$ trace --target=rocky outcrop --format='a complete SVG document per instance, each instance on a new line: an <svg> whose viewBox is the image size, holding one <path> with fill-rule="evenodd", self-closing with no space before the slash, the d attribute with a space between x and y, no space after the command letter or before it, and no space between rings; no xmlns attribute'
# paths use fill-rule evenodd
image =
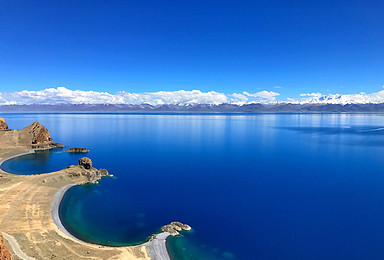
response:
<svg viewBox="0 0 384 260"><path fill-rule="evenodd" d="M78 164L81 168L82 167L86 169L88 169L92 168L92 163L91 159L87 158L88 157L84 157L80 159Z"/></svg>
<svg viewBox="0 0 384 260"><path fill-rule="evenodd" d="M3 128L8 131L0 131L0 143L4 146L26 146L31 149L51 149L64 146L60 143L53 142L49 132L44 126L36 122L35 122L28 126L22 129L21 131L17 130L8 129L8 127L4 119L2 121L0 118L0 129Z"/></svg>
<svg viewBox="0 0 384 260"><path fill-rule="evenodd" d="M70 166L66 169L65 170L70 177L73 178L77 178L81 176L85 176L87 181L85 182L90 183L97 183L100 178L106 176L112 177L113 175L109 174L107 170L105 169L97 169L92 167L92 162L89 158L85 157L84 157L79 160L79 164L75 167L74 165Z"/></svg>
<svg viewBox="0 0 384 260"><path fill-rule="evenodd" d="M181 234L178 232L183 230L186 231L190 231L191 229L191 227L189 225L181 223L182 222L171 222L171 223L162 227L161 229L163 232L167 232L170 233L171 236L177 236Z"/></svg>
<svg viewBox="0 0 384 260"><path fill-rule="evenodd" d="M6 247L3 236L2 235L0 231L0 260L11 260L12 258L12 256L8 248Z"/></svg>
<svg viewBox="0 0 384 260"><path fill-rule="evenodd" d="M20 137L21 142L33 144L37 145L49 142L53 142L49 132L48 131L45 127L37 122L33 122L32 124L22 129L19 134L19 139Z"/></svg>
<svg viewBox="0 0 384 260"><path fill-rule="evenodd" d="M8 126L4 118L0 118L0 130L8 130Z"/></svg>
<svg viewBox="0 0 384 260"><path fill-rule="evenodd" d="M89 152L89 150L85 148L77 147L73 147L75 148L71 148L67 150L62 151L62 152L75 153L85 153Z"/></svg>

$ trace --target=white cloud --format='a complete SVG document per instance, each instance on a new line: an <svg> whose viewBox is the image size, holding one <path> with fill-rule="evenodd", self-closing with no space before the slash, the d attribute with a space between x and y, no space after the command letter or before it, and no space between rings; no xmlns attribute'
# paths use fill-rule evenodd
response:
<svg viewBox="0 0 384 260"><path fill-rule="evenodd" d="M300 96L304 97L308 96L309 97L320 97L323 95L320 93L302 93L304 94L300 94Z"/></svg>
<svg viewBox="0 0 384 260"><path fill-rule="evenodd" d="M38 91L30 91L26 90L18 92L0 93L0 103L4 104L80 104L84 103L91 104L144 104L144 103L153 105L170 104L191 104L195 103L204 104L220 104L228 102L228 97L224 94L213 91L207 92L202 92L198 90L187 91L183 90L167 92L165 91L142 93L131 93L123 91L116 94L112 94L105 92L75 90L71 90L64 87L60 87L56 88L50 88Z"/></svg>
<svg viewBox="0 0 384 260"><path fill-rule="evenodd" d="M187 91L183 90L168 92L164 91L145 93L130 93L123 91L116 94L118 96L123 100L119 103L128 104L141 104L145 103L153 105L172 104L192 104L196 103L201 104L220 104L225 103L229 100L225 94L213 91L207 92L202 92L198 90Z"/></svg>
<svg viewBox="0 0 384 260"><path fill-rule="evenodd" d="M114 104L131 104L135 105L142 104L158 105L167 104L219 104L228 103L240 105L254 103L265 103L269 104L282 103L307 104L311 103L330 104L353 104L376 103L384 103L384 90L374 93L368 94L364 92L357 94L350 94L346 95L336 94L330 94L324 95L317 92L300 94L300 98L288 98L284 101L277 101L276 98L281 94L271 91L262 91L254 93L249 93L245 91L241 93L226 94L213 91L207 92L203 92L199 90L185 91L186 90L133 93L123 91L113 94L106 92L71 90L64 87L57 88L49 88L38 91L30 91L26 90L18 92L0 92L0 104L4 105L17 104Z"/></svg>
<svg viewBox="0 0 384 260"><path fill-rule="evenodd" d="M277 96L281 95L280 94L276 92L270 91L261 91L256 93L252 93L252 94L245 91L244 90L243 95L250 97L254 97L259 99L260 100L271 101L275 101Z"/></svg>
<svg viewBox="0 0 384 260"><path fill-rule="evenodd" d="M235 104L241 105L247 103L248 99L245 95L236 93L233 93L232 96L234 98L232 98L230 103Z"/></svg>

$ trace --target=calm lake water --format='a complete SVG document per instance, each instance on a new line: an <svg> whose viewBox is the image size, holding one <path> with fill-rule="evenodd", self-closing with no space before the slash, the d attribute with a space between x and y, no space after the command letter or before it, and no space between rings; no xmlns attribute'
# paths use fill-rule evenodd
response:
<svg viewBox="0 0 384 260"><path fill-rule="evenodd" d="M173 221L181 221L192 226L193 232L184 232L182 237L168 239L169 252L175 260L211 259L384 259L384 114L226 114L202 115L152 114L2 114L10 127L20 129L36 120L48 128L55 142L63 142L66 148L79 146L91 149L88 154L97 168L107 168L116 178L103 178L98 185L77 186L68 191L60 207L61 218L66 228L77 237L90 242L112 245L136 244L145 240L162 226ZM68 154L55 150L51 152L43 152L7 161L1 168L14 173L25 174L49 172L75 164L82 154Z"/></svg>

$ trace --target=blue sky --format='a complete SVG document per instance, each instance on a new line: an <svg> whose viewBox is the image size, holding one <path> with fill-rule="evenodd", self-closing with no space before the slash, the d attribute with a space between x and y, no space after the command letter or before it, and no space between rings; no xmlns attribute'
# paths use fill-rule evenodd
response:
<svg viewBox="0 0 384 260"><path fill-rule="evenodd" d="M279 92L278 100L313 92L349 94L363 92L379 92L384 84L384 1L365 1L270 1L198 1L24 1L0 1L0 92L12 92L24 90L39 90L64 86L73 90L105 91L113 94L119 91L125 91L133 93L184 90L216 91L227 94L247 92L253 93L265 90Z"/></svg>

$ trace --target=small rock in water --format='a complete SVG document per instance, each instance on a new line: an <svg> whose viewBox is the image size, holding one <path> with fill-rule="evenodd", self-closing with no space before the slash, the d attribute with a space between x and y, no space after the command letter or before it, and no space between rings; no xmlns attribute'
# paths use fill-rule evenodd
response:
<svg viewBox="0 0 384 260"><path fill-rule="evenodd" d="M89 152L89 150L85 148L77 147L73 147L75 148L71 148L67 150L62 151L62 152L75 153L85 153Z"/></svg>
<svg viewBox="0 0 384 260"><path fill-rule="evenodd" d="M91 159L87 158L88 157L84 157L80 159L78 164L86 169L91 169L92 167L92 163Z"/></svg>
<svg viewBox="0 0 384 260"><path fill-rule="evenodd" d="M169 224L162 227L161 229L163 232L167 232L170 233L171 236L176 236L180 235L179 232L180 231L184 230L186 231L190 231L191 229L191 227L189 225L181 223L182 222L173 222Z"/></svg>

